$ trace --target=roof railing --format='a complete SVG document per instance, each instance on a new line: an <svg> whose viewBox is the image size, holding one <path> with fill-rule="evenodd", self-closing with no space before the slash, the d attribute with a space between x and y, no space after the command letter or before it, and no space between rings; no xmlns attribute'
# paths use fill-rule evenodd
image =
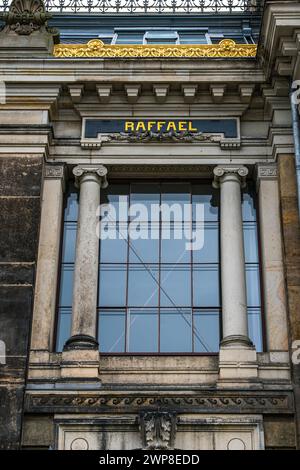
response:
<svg viewBox="0 0 300 470"><path fill-rule="evenodd" d="M44 0L46 10L51 13L82 14L92 13L97 14L194 14L239 14L243 13L252 14L259 14L262 10L264 0ZM12 0L0 0L0 12L8 11Z"/></svg>

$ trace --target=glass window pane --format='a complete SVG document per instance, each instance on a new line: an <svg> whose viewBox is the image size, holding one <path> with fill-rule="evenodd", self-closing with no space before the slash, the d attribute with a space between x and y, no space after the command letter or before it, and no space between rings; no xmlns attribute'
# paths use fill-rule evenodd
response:
<svg viewBox="0 0 300 470"><path fill-rule="evenodd" d="M79 194L76 190L73 185L71 185L70 190L70 192L67 199L66 206L64 214L64 220L67 221L77 221L78 219L78 204Z"/></svg>
<svg viewBox="0 0 300 470"><path fill-rule="evenodd" d="M204 224L204 226L200 224L198 227L193 223L193 234L197 232L197 236L196 243L194 244L195 248L192 251L193 263L219 263L219 233L218 224L213 222L209 222ZM204 230L204 235L203 233L201 237L199 232ZM200 249L196 249L198 242Z"/></svg>
<svg viewBox="0 0 300 470"><path fill-rule="evenodd" d="M190 223L180 223L173 222L169 223L162 223L161 230L161 263L191 263L191 250L187 249L191 236L191 227Z"/></svg>
<svg viewBox="0 0 300 470"><path fill-rule="evenodd" d="M252 341L254 344L258 352L262 352L263 350L262 328L261 315L261 309L249 308L248 311L248 324L249 336Z"/></svg>
<svg viewBox="0 0 300 470"><path fill-rule="evenodd" d="M260 283L259 268L257 265L251 266L253 265L246 265L246 275L247 297L247 304L249 307L254 306L260 306L261 302L260 295Z"/></svg>
<svg viewBox="0 0 300 470"><path fill-rule="evenodd" d="M58 314L57 336L57 340L56 351L61 352L63 349L64 345L67 340L71 335L71 321L72 317L70 308L60 308Z"/></svg>
<svg viewBox="0 0 300 470"><path fill-rule="evenodd" d="M160 352L192 352L192 319L191 310L184 309L180 309L180 311L171 309L160 309Z"/></svg>
<svg viewBox="0 0 300 470"><path fill-rule="evenodd" d="M182 307L191 305L191 270L190 266L182 265L161 265L161 302L161 306L166 307Z"/></svg>
<svg viewBox="0 0 300 470"><path fill-rule="evenodd" d="M122 33L118 33L117 39L116 40L116 44L142 44L143 42L143 37L144 33L143 32L139 33L133 33L129 31L130 32Z"/></svg>
<svg viewBox="0 0 300 470"><path fill-rule="evenodd" d="M146 309L142 310L136 309L128 309L127 316L127 352L158 352L158 310Z"/></svg>
<svg viewBox="0 0 300 470"><path fill-rule="evenodd" d="M216 307L220 305L219 284L219 265L195 265L193 268L193 298L194 306L201 307Z"/></svg>
<svg viewBox="0 0 300 470"><path fill-rule="evenodd" d="M137 225L132 225L132 221L129 230L129 239L130 243L129 252L129 262L136 263L159 263L159 223L149 224L143 221Z"/></svg>
<svg viewBox="0 0 300 470"><path fill-rule="evenodd" d="M219 310L211 310L207 311L194 311L194 352L219 352L220 334L220 323Z"/></svg>
<svg viewBox="0 0 300 470"><path fill-rule="evenodd" d="M256 212L255 203L252 192L246 192L246 191L242 193L242 212L243 220L246 221L255 221L256 219Z"/></svg>
<svg viewBox="0 0 300 470"><path fill-rule="evenodd" d="M191 32L183 33L180 32L180 44L207 44L207 40L205 35L204 34L196 33Z"/></svg>
<svg viewBox="0 0 300 470"><path fill-rule="evenodd" d="M199 208L197 212L197 205L204 205L204 222L214 221L218 221L219 211L219 193L208 185L198 184L193 184L192 190L193 192L192 196L193 212L193 220L198 222L199 216L196 215L202 212L200 210Z"/></svg>
<svg viewBox="0 0 300 470"><path fill-rule="evenodd" d="M258 244L256 224L251 222L247 222L243 224L244 242L245 259L246 263L258 263Z"/></svg>
<svg viewBox="0 0 300 470"><path fill-rule="evenodd" d="M118 352L125 352L125 311L103 311L103 310L99 312L98 333L98 339L101 352L111 353Z"/></svg>
<svg viewBox="0 0 300 470"><path fill-rule="evenodd" d="M99 305L106 307L115 307L122 306L126 305L126 265L118 264L113 265L101 265L100 271L99 282Z"/></svg>
<svg viewBox="0 0 300 470"><path fill-rule="evenodd" d="M73 280L74 266L63 265L61 271L60 293L59 300L59 305L62 306L71 306L72 304L73 282Z"/></svg>
<svg viewBox="0 0 300 470"><path fill-rule="evenodd" d="M62 262L65 263L74 263L75 259L76 233L77 235L77 223L67 222L64 226L63 238L62 257Z"/></svg>
<svg viewBox="0 0 300 470"><path fill-rule="evenodd" d="M159 206L160 200L160 185L155 183L148 184L150 183L142 182L144 183L137 183L131 184L130 205L142 204L148 212L148 217L145 219L142 211L141 213L137 205L135 210L131 209L131 214L135 213L134 217L138 216L140 220L146 221L150 221L151 209L154 210L153 205Z"/></svg>
<svg viewBox="0 0 300 470"><path fill-rule="evenodd" d="M100 234L100 262L103 263L123 263L127 262L127 251L128 247L127 243L128 239L128 234L127 223L118 223L108 223L103 230Z"/></svg>
<svg viewBox="0 0 300 470"><path fill-rule="evenodd" d="M180 215L180 220L184 220L184 205L190 203L190 185L186 183L164 183L160 186L162 187L161 203L167 206L167 210L163 210L165 208L162 208L162 221L177 220ZM174 210L171 214L171 217L169 217L170 209L171 211L172 205L179 205L179 215L176 209L177 206L173 206L173 208L176 212L176 215L174 217Z"/></svg>
<svg viewBox="0 0 300 470"><path fill-rule="evenodd" d="M116 184L112 183L105 189L101 189L101 204L110 204L114 209L115 216L113 216L113 210L110 210L109 215L111 220L119 220L123 222L127 220L128 216L129 184ZM122 216L120 218L120 210Z"/></svg>
<svg viewBox="0 0 300 470"><path fill-rule="evenodd" d="M142 265L130 265L129 268L128 291L128 306L146 307L157 306L158 304L158 267L151 265L146 266Z"/></svg>

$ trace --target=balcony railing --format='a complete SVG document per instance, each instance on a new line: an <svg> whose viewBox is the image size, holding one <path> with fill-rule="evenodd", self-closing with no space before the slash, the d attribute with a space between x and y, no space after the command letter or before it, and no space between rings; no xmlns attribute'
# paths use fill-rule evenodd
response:
<svg viewBox="0 0 300 470"><path fill-rule="evenodd" d="M45 0L44 3L47 11L55 13L82 14L88 13L103 14L199 14L212 14L249 13L260 13L264 0ZM8 11L10 5L12 0L0 0L0 11Z"/></svg>

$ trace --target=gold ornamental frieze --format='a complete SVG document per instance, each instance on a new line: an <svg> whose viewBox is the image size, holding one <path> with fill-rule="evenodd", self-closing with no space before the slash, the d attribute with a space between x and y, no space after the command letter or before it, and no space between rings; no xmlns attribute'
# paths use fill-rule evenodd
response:
<svg viewBox="0 0 300 470"><path fill-rule="evenodd" d="M253 44L236 44L232 39L225 39L216 44L182 45L118 45L115 44L111 45L104 44L100 39L94 39L85 44L57 44L54 48L54 56L60 58L255 58L257 50L257 45Z"/></svg>

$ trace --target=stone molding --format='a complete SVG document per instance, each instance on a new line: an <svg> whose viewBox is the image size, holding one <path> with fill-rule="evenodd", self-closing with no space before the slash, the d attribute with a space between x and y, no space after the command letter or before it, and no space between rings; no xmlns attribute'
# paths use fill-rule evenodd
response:
<svg viewBox="0 0 300 470"><path fill-rule="evenodd" d="M51 165L47 164L45 167L44 176L46 178L52 178L57 179L62 178L62 180L65 176L65 166L63 165Z"/></svg>
<svg viewBox="0 0 300 470"><path fill-rule="evenodd" d="M166 412L147 412L141 414L139 421L143 444L143 448L148 450L159 449L172 449L174 445L174 441L176 429L176 416L174 413Z"/></svg>
<svg viewBox="0 0 300 470"><path fill-rule="evenodd" d="M260 179L277 179L278 174L277 165L276 163L270 163L266 164L257 164L256 169L257 173L257 178Z"/></svg>
<svg viewBox="0 0 300 470"><path fill-rule="evenodd" d="M293 397L291 393L285 392L271 393L250 391L244 392L239 390L235 392L226 391L217 393L208 393L204 391L199 395L183 395L177 394L153 395L141 394L137 395L105 394L87 393L81 395L77 393L41 393L35 392L27 393L25 407L27 412L39 413L42 412L88 412L108 411L119 412L124 410L131 411L172 411L175 407L178 412L211 412L216 413L220 412L231 413L253 412L266 413L293 413Z"/></svg>

